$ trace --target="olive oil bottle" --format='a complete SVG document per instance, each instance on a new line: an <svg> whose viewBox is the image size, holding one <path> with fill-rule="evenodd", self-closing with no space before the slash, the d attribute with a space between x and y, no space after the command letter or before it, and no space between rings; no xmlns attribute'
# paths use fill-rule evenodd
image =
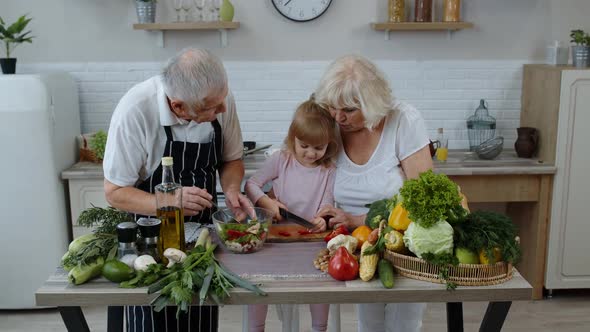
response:
<svg viewBox="0 0 590 332"><path fill-rule="evenodd" d="M155 186L155 191L157 207L157 217L161 220L160 235L158 245L159 252L162 253L168 248L175 248L184 251L185 247L184 220L182 205L182 189L181 185L174 182L173 161L173 157L162 157L162 170L163 168L162 183Z"/></svg>

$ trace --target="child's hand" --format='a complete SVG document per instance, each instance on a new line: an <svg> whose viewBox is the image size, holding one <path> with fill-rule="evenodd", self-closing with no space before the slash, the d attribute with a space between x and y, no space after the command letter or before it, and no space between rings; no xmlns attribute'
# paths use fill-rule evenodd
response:
<svg viewBox="0 0 590 332"><path fill-rule="evenodd" d="M311 223L315 225L310 231L313 233L317 233L325 231L327 228L326 221L321 217L317 217L312 220L311 219Z"/></svg>
<svg viewBox="0 0 590 332"><path fill-rule="evenodd" d="M287 209L285 205L279 201L275 199L272 199L267 196L265 196L258 200L257 205L261 207L269 210L273 212L273 219L279 221L283 220L281 216L278 208L282 208Z"/></svg>

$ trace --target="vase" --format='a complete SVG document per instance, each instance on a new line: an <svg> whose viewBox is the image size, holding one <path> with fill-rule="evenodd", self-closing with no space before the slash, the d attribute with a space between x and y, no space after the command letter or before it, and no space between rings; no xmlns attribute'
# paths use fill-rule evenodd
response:
<svg viewBox="0 0 590 332"><path fill-rule="evenodd" d="M142 1L136 0L136 10L138 21L138 23L155 23L156 9L156 1Z"/></svg>
<svg viewBox="0 0 590 332"><path fill-rule="evenodd" d="M230 1L228 0L223 0L222 4L221 4L219 16L221 21L231 22L233 20L234 14L234 7Z"/></svg>
<svg viewBox="0 0 590 332"><path fill-rule="evenodd" d="M523 158L532 158L536 154L538 142L538 132L536 128L528 127L521 127L517 129L518 137L515 143L515 149L518 157Z"/></svg>
<svg viewBox="0 0 590 332"><path fill-rule="evenodd" d="M17 59L15 58L0 58L0 64L2 71L3 74L15 74L16 65Z"/></svg>
<svg viewBox="0 0 590 332"><path fill-rule="evenodd" d="M572 46L572 61L574 66L578 68L584 68L589 66L590 62L589 60L590 56L590 46L581 46L577 45L579 46Z"/></svg>

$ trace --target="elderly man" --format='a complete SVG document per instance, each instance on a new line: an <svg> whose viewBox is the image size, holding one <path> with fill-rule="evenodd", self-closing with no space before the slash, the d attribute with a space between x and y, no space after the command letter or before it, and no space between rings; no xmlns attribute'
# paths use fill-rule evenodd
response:
<svg viewBox="0 0 590 332"><path fill-rule="evenodd" d="M180 167L175 167L175 178L183 187L183 205L185 220L210 224L213 210L212 202L216 200L216 172L219 171L221 186L226 197L226 205L236 212L252 214L251 203L240 191L244 170L242 158L243 146L241 132L233 98L228 88L226 72L220 60L208 51L196 49L187 49L170 59L161 75L153 77L131 88L116 107L111 120L104 160L105 191L107 200L113 207L141 215L154 215L156 211L156 201L153 192L154 187L161 182L162 168L160 161L163 156L171 156ZM130 307L126 309L128 331L188 331L192 329L200 331L217 331L218 307L191 307L191 308L176 321L176 307L169 307L159 313L153 312L150 307Z"/></svg>

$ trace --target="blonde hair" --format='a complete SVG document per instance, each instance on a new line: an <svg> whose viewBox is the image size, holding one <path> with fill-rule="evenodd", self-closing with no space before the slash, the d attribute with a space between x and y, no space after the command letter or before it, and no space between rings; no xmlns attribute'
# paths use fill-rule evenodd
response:
<svg viewBox="0 0 590 332"><path fill-rule="evenodd" d="M369 59L355 55L349 55L340 58L331 63L320 81L319 86L315 94L317 100L324 108L343 109L360 109L365 119L365 127L369 129L375 128L387 114L393 110L393 94L384 74Z"/></svg>
<svg viewBox="0 0 590 332"><path fill-rule="evenodd" d="M329 168L332 164L334 158L337 154L338 150L338 144L336 126L336 122L326 110L316 103L313 96L310 99L299 105L295 113L284 142L288 152L295 154L295 138L296 138L308 144L315 146L327 144L326 152L323 157L315 163Z"/></svg>

